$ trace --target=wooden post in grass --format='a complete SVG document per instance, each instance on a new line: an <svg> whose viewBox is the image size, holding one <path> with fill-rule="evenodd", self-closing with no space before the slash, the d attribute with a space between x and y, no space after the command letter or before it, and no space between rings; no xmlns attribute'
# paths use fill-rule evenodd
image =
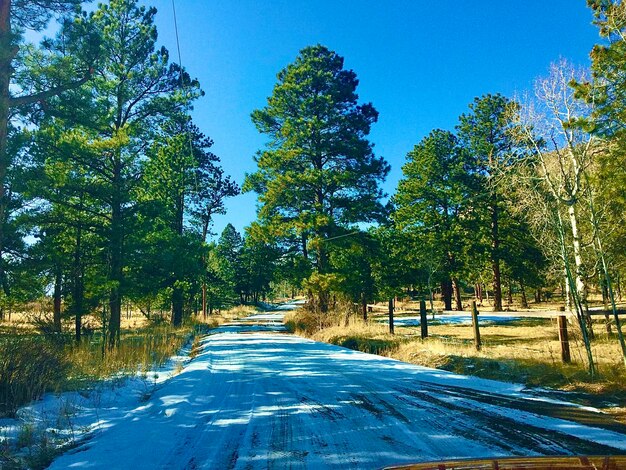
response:
<svg viewBox="0 0 626 470"><path fill-rule="evenodd" d="M392 297L393 298L389 298L388 306L389 322L389 330L390 334L394 334L394 319L393 315L394 307L394 298Z"/></svg>
<svg viewBox="0 0 626 470"><path fill-rule="evenodd" d="M478 312L475 299L471 305L472 319L472 323L474 334L474 339L476 350L481 350L481 343L479 327L478 320L478 316L479 312Z"/></svg>
<svg viewBox="0 0 626 470"><path fill-rule="evenodd" d="M426 303L424 299L420 300L420 317L421 335L422 340L428 336L427 313L426 310Z"/></svg>
<svg viewBox="0 0 626 470"><path fill-rule="evenodd" d="M559 334L559 338L561 346L561 351L562 359L563 363L571 363L571 358L568 337L567 324L567 320L565 315L559 315L558 320Z"/></svg>

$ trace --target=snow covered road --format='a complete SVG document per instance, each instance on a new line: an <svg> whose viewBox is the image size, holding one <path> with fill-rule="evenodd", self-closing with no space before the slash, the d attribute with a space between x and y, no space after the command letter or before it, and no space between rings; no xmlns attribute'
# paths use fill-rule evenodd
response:
<svg viewBox="0 0 626 470"><path fill-rule="evenodd" d="M596 412L545 398L535 392L524 392L520 386L456 375L316 342L272 330L281 329L277 315L266 315L238 324L222 327L203 339L203 352L135 409L111 421L80 446L57 459L51 469L82 468L131 469L152 468L177 469L216 468L376 468L401 463L465 457L571 454L626 454L626 429L616 423L604 428L582 425L559 417L571 415L593 423Z"/></svg>

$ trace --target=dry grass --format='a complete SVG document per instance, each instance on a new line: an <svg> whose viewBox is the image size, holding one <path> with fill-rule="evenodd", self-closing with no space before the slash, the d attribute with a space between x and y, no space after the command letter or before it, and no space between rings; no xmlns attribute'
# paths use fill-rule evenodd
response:
<svg viewBox="0 0 626 470"><path fill-rule="evenodd" d="M230 320L239 318L247 316L254 314L259 313L259 308L249 305L239 305L225 311L221 311L218 317L224 318L226 320Z"/></svg>
<svg viewBox="0 0 626 470"><path fill-rule="evenodd" d="M619 345L615 339L601 336L593 343L594 358L598 366L599 376L593 379L588 374L584 348L577 334L570 333L571 364L562 364L560 346L555 326L547 320L537 322L533 325L490 326L481 328L482 349L478 352L474 347L471 327L463 326L430 327L431 337L424 340L417 338L400 345L393 355L397 359L422 365L441 368L460 373L514 382L520 382L530 386L545 386L598 393L626 393L626 371L622 363Z"/></svg>
<svg viewBox="0 0 626 470"><path fill-rule="evenodd" d="M241 312L235 311L209 317L206 321L195 319L188 320L181 328L174 328L164 321L151 322L142 315L135 312L123 318L119 346L111 351L105 350L101 327L96 317L86 315L83 323L87 328L80 344L74 342L70 324L63 334L45 334L47 321L46 316L34 313L13 314L11 320L2 322L0 332L0 414L11 414L21 405L40 396L43 392L80 389L102 379L132 375L161 365L193 337L228 320Z"/></svg>
<svg viewBox="0 0 626 470"><path fill-rule="evenodd" d="M400 336L389 334L386 326L377 324L367 323L360 319L352 318L347 325L329 327L316 332L310 337L313 339L345 347L367 353L391 356L397 351L399 346L406 340Z"/></svg>
<svg viewBox="0 0 626 470"><path fill-rule="evenodd" d="M595 328L597 336L592 348L599 372L598 376L591 378L587 371L586 355L576 327L570 326L570 344L572 364L561 363L560 344L555 320L529 318L518 321L513 324L486 326L481 327L482 348L479 352L474 348L472 327L463 325L429 325L429 337L422 341L419 328L396 326L396 335L389 335L387 326L371 320L366 322L359 318L351 317L346 321L345 315L330 315L324 322L311 312L300 310L290 314L286 319L287 326L294 332L318 340L362 351L389 356L406 362L453 371L459 373L525 384L529 386L543 386L626 397L626 371L621 360L621 352L617 339L608 337L600 323Z"/></svg>
<svg viewBox="0 0 626 470"><path fill-rule="evenodd" d="M247 306L241 306L213 314L205 320L200 317L189 318L181 328L174 328L169 324L167 315L154 314L151 321L138 311L124 311L119 346L110 352L105 349L100 320L96 315L83 316L83 339L79 345L73 341L71 322L64 325L64 334L41 334L49 330L50 312L38 305L31 305L31 311L12 312L11 318L0 323L0 357L0 389L0 413L12 413L18 406L37 397L47 390L59 390L78 389L94 381L116 376L122 376L148 370L163 363L196 335L233 319L256 313L257 309ZM200 345L196 341L192 354L198 354ZM52 368L47 365L53 358L58 364ZM4 393L4 390L20 389L19 393ZM36 353L50 350L49 354ZM42 369L47 373L36 372ZM37 346L26 347L25 344Z"/></svg>
<svg viewBox="0 0 626 470"><path fill-rule="evenodd" d="M65 358L71 367L68 386L72 388L81 386L73 382L106 378L118 374L135 374L138 370L146 371L153 367L162 365L166 360L177 352L191 337L194 331L193 325L187 325L176 329L168 326L150 326L131 331L125 331L121 336L119 346L113 350L103 353L102 338L95 336L90 340L67 346Z"/></svg>
<svg viewBox="0 0 626 470"><path fill-rule="evenodd" d="M288 330L297 334L321 341L365 352L376 354L387 354L396 349L403 340L401 336L390 335L386 326L375 322L365 322L360 317L345 313L321 314L304 309L299 309L287 314L284 321Z"/></svg>
<svg viewBox="0 0 626 470"><path fill-rule="evenodd" d="M505 312L511 311L520 312L555 312L564 306L564 300L558 295L551 295L549 300L543 299L541 303L537 303L530 297L528 297L528 308L523 308L521 304L521 298L517 295L513 295L513 303L508 303L507 299L503 299L503 307ZM419 311L419 301L411 300L407 298L398 298L395 305L397 314L416 312ZM589 294L588 301L590 307L602 307L603 303L601 294L597 293ZM478 306L480 310L486 313L491 312L493 308L492 299L484 299ZM375 311L380 312L387 312L387 302L380 302L372 305ZM464 295L462 302L464 310L469 311L473 297ZM440 299L435 299L433 303L434 310L440 312L444 310L444 304ZM626 307L626 302L618 301L618 308ZM427 308L430 309L430 302L426 299Z"/></svg>

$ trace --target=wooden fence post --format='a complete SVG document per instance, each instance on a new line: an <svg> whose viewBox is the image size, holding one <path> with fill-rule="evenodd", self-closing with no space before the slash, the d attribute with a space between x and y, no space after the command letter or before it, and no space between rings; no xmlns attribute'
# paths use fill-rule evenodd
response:
<svg viewBox="0 0 626 470"><path fill-rule="evenodd" d="M420 319L421 333L421 337L422 339L428 337L428 327L427 320L426 303L424 299L423 299L421 300L420 301Z"/></svg>
<svg viewBox="0 0 626 470"><path fill-rule="evenodd" d="M563 363L571 363L571 358L568 337L567 324L567 320L565 315L559 315L558 320L559 334L559 338L561 346L561 354Z"/></svg>
<svg viewBox="0 0 626 470"><path fill-rule="evenodd" d="M394 309L394 298L389 298L388 306L389 322L389 330L390 334L394 334L394 315L393 317Z"/></svg>
<svg viewBox="0 0 626 470"><path fill-rule="evenodd" d="M478 312L475 299L471 304L472 318L472 322L474 334L474 339L476 350L481 350L481 343L479 327L478 320L478 316L479 312Z"/></svg>

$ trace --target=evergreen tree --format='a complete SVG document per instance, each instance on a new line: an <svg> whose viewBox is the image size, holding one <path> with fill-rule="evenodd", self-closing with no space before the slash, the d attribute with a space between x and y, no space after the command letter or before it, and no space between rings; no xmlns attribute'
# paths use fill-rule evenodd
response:
<svg viewBox="0 0 626 470"><path fill-rule="evenodd" d="M427 259L436 264L437 279L441 282L444 305L449 311L452 307L452 295L454 290L457 310L462 310L460 286L460 276L463 271L465 253L472 242L472 235L475 231L475 220L470 199L474 193L475 181L468 171L468 155L459 145L457 139L452 133L441 130L434 130L407 155L407 161L403 167L403 178L399 183L397 192L394 198L395 210L392 216L397 228L409 233L414 243L413 248L415 252L422 253L421 260Z"/></svg>
<svg viewBox="0 0 626 470"><path fill-rule="evenodd" d="M188 133L189 122L186 116L180 116L165 122L159 136L155 140L148 154L149 158L144 169L143 185L145 196L151 204L153 216L149 218L153 227L147 226L147 231L163 229L166 233L161 236L169 242L163 247L171 251L170 257L162 252L161 257L169 259L167 284L172 293L171 303L172 307L172 324L179 327L182 322L184 299L184 270L190 266L190 255L184 234L184 219L187 203L194 188L194 172L197 165L192 150L193 144Z"/></svg>
<svg viewBox="0 0 626 470"><path fill-rule="evenodd" d="M207 252L205 255L205 266L206 271L205 278L206 294L207 314L211 315L215 309L227 308L233 305L238 300L234 289L234 282L231 268L227 261L219 255L216 243L210 243L207 247Z"/></svg>
<svg viewBox="0 0 626 470"><path fill-rule="evenodd" d="M34 204L30 216L30 222L36 228L35 235L42 240L36 251L40 258L41 269L54 275L54 317L57 331L60 327L61 308L61 296L65 297L66 314L75 318L75 339L80 342L83 315L104 298L102 289L106 260L99 248L104 242L108 214L94 195L99 194L99 185L93 175L85 172L83 166L72 164L76 156L86 159L95 159L102 147L95 146L70 129L62 119L42 119L40 128L35 132L33 144L29 149L34 159L31 176L28 180L27 198L46 203Z"/></svg>
<svg viewBox="0 0 626 470"><path fill-rule="evenodd" d="M40 117L42 106L49 99L80 86L89 80L93 71L93 65L99 50L99 41L88 22L71 20L67 17L78 11L81 0L52 0L44 2L21 0L3 0L0 4L0 281L4 298L10 295L10 279L15 279L13 271L17 260L25 257L27 246L21 241L25 234L16 219L24 209L24 199L17 189L26 183L23 179L30 163L25 158L26 133L17 123L36 123ZM25 30L40 32L46 28L52 17L57 15L63 16L58 36L53 39L47 39L37 47L24 41Z"/></svg>
<svg viewBox="0 0 626 470"><path fill-rule="evenodd" d="M240 257L244 276L243 291L245 301L251 299L255 303L263 300L270 290L270 284L275 277L275 273L277 261L280 255L278 248L274 245L255 238L252 234L247 233L244 239L244 242Z"/></svg>
<svg viewBox="0 0 626 470"><path fill-rule="evenodd" d="M137 210L136 192L142 169L142 154L153 137L153 130L183 107L199 93L197 83L192 81L176 64L169 64L169 55L165 48L156 49L157 30L154 22L155 8L139 7L136 0L112 0L107 4L101 4L90 18L102 38L103 50L99 67L89 89L90 120L79 128L87 141L104 143L101 153L95 159L78 159L78 163L98 180L100 192L98 198L107 213L107 256L110 315L108 333L109 347L114 347L119 339L122 298L127 287L125 265L132 251L128 245L131 228Z"/></svg>
<svg viewBox="0 0 626 470"><path fill-rule="evenodd" d="M239 296L241 304L244 302L245 278L245 272L242 260L243 244L243 240L240 234L231 223L228 223L222 232L217 245L217 254L221 262L222 273L221 277L228 280L232 285L234 290Z"/></svg>
<svg viewBox="0 0 626 470"><path fill-rule="evenodd" d="M469 152L472 162L469 171L479 179L480 187L472 199L474 210L482 215L480 226L486 228L484 235L485 243L490 262L493 282L494 311L502 311L501 261L505 247L502 244L502 219L507 216L504 201L507 195L499 188L499 181L504 172L520 155L515 138L515 114L519 106L500 94L493 95L489 94L474 100L470 107L470 112L461 116L458 128L458 136L463 147Z"/></svg>
<svg viewBox="0 0 626 470"><path fill-rule="evenodd" d="M327 311L332 272L326 240L340 234L351 224L376 220L382 212L380 183L389 171L389 166L383 159L374 155L371 144L366 138L378 114L371 104L358 105L356 90L358 81L354 72L343 68L343 58L321 45L304 48L295 61L278 74L278 80L266 107L252 112L252 119L258 130L270 139L265 149L259 152L257 158L258 170L246 178L244 189L256 191L259 195L259 220L278 236L301 240L302 255L306 258L312 254L315 282L319 287L317 302L322 311Z"/></svg>
<svg viewBox="0 0 626 470"><path fill-rule="evenodd" d="M367 304L377 300L379 284L375 276L375 271L381 255L379 240L368 232L359 232L337 240L335 249L331 253L331 260L337 271L339 278L338 289L352 304L360 306L361 313L364 319L367 319Z"/></svg>
<svg viewBox="0 0 626 470"><path fill-rule="evenodd" d="M197 127L193 126L186 131L190 140L195 163L194 172L192 176L193 186L187 206L189 212L196 224L200 226L200 234L202 243L206 245L213 217L218 214L225 214L225 199L238 195L240 190L237 184L230 179L219 165L220 161L218 157L210 151L213 141L201 133ZM207 317L207 288L206 279L203 279L201 286L201 300L203 317ZM208 271L206 252L203 261L204 269Z"/></svg>
<svg viewBox="0 0 626 470"><path fill-rule="evenodd" d="M195 258L195 254L204 251L195 245L205 242L212 214L224 212L224 199L239 192L237 186L226 177L219 165L219 158L208 150L213 142L201 133L188 116L180 115L165 122L148 155L148 160L145 166L143 182L144 197L148 203L148 218L153 227L146 226L147 231L161 230L168 232L161 235L170 242L164 247L173 253L168 258L171 263L166 271L170 273L167 284L172 293L172 323L176 326L180 326L183 316L183 291L193 285L189 273L202 270L202 260L196 267L191 261ZM198 221L201 225L200 231L195 225ZM161 226L157 227L156 221L161 221ZM196 236L201 230L201 238Z"/></svg>

